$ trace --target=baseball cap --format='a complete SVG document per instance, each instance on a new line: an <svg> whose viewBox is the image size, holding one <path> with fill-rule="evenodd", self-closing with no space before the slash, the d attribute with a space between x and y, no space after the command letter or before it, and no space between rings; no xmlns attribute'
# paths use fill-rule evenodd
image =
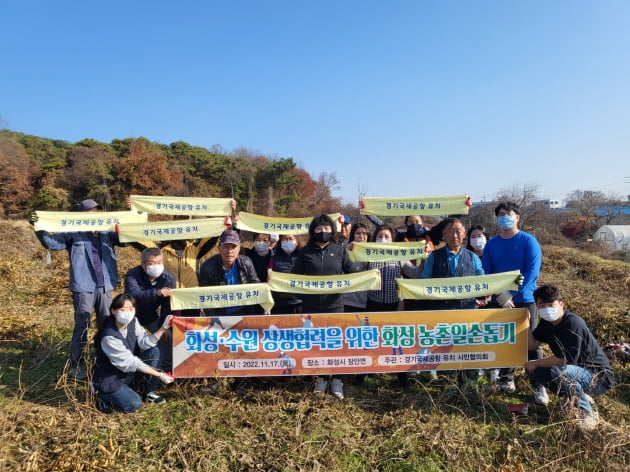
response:
<svg viewBox="0 0 630 472"><path fill-rule="evenodd" d="M351 223L351 219L350 216L346 215L343 215L343 223L345 224L349 224Z"/></svg>
<svg viewBox="0 0 630 472"><path fill-rule="evenodd" d="M100 205L95 201L92 199L85 199L79 203L77 207L77 211L87 211L91 210L95 208L102 209L101 205Z"/></svg>
<svg viewBox="0 0 630 472"><path fill-rule="evenodd" d="M220 243L221 245L226 244L232 244L238 246L240 246L241 243L239 233L234 230L225 230L221 235L220 239Z"/></svg>

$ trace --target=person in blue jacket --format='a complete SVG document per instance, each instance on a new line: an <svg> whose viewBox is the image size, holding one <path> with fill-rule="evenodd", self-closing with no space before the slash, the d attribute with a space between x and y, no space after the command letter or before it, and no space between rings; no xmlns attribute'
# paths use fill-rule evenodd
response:
<svg viewBox="0 0 630 472"><path fill-rule="evenodd" d="M100 232L96 231L51 233L41 230L35 233L43 247L50 250L67 250L70 262L70 273L69 288L72 293L74 312L74 327L70 347L70 374L78 380L86 379L84 353L92 310L96 312L97 326L100 328L109 316L109 308L111 301L111 293L118 283L116 246L126 246L120 243L117 233L112 231ZM73 211L94 212L103 209L98 203L91 199L86 199L73 207Z"/></svg>

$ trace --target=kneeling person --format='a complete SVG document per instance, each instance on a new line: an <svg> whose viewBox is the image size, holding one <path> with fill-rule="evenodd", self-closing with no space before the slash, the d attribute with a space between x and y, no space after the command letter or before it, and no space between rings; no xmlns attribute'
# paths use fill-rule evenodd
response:
<svg viewBox="0 0 630 472"><path fill-rule="evenodd" d="M589 395L601 395L610 390L614 383L614 376L608 359L581 317L565 309L560 291L556 286L544 285L534 291L534 297L541 320L533 332L528 329L528 349L533 350L543 343L547 343L554 355L540 359L528 361L525 366L530 375L530 381L534 388L543 385L559 395L577 399L580 416L578 426L584 430L592 430L596 425L599 417L590 404Z"/></svg>

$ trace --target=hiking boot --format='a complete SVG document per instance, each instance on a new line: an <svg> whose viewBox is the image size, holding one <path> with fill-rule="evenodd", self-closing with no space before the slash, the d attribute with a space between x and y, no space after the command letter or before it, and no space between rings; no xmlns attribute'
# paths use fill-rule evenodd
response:
<svg viewBox="0 0 630 472"><path fill-rule="evenodd" d="M165 403L166 400L163 397L152 391L145 395L144 400L145 402L157 404Z"/></svg>
<svg viewBox="0 0 630 472"><path fill-rule="evenodd" d="M342 380L337 378L333 378L332 380L331 387L331 391L334 396L341 400L344 400L343 384Z"/></svg>
<svg viewBox="0 0 630 472"><path fill-rule="evenodd" d="M326 392L328 388L328 382L325 378L321 377L318 377L315 384L314 393L319 394L327 393Z"/></svg>
<svg viewBox="0 0 630 472"><path fill-rule="evenodd" d="M539 386L532 387L532 391L535 404L542 406L547 406L549 403L549 397L545 388L543 385L537 385Z"/></svg>
<svg viewBox="0 0 630 472"><path fill-rule="evenodd" d="M87 373L84 366L80 365L77 365L79 366L69 368L69 371L68 376L76 380L86 380L87 378Z"/></svg>
<svg viewBox="0 0 630 472"><path fill-rule="evenodd" d="M509 379L504 377L499 379L497 383L497 388L501 391L508 393L514 393L516 390L515 384L513 379Z"/></svg>
<svg viewBox="0 0 630 472"><path fill-rule="evenodd" d="M581 431L590 431L594 430L599 422L599 417L598 413L594 410L588 411L580 409L579 416L577 426Z"/></svg>

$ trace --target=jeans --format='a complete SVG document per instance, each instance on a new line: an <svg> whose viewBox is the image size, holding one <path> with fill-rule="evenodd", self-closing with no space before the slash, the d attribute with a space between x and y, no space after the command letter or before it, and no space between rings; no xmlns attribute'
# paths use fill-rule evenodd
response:
<svg viewBox="0 0 630 472"><path fill-rule="evenodd" d="M605 393L611 388L607 384L603 382L589 370L575 365L567 365L565 366L555 366L550 368L540 367L536 368L530 375L530 382L535 387L541 385L549 388L559 396L574 397L578 398L578 405L580 409L591 412L592 408L586 395L600 395Z"/></svg>
<svg viewBox="0 0 630 472"><path fill-rule="evenodd" d="M134 391L129 385L123 384L119 389L114 392L105 393L98 391L97 398L101 409L107 409L108 407L121 412L128 413L138 410L142 405L142 400L139 394ZM139 356L144 362L154 368L156 367L159 360L159 349L155 346L141 353ZM137 377L142 377L139 383L142 383L142 389L145 395L155 389L155 385L157 378L151 375L137 373Z"/></svg>
<svg viewBox="0 0 630 472"><path fill-rule="evenodd" d="M73 368L78 366L82 362L85 345L87 341L87 331L89 327L91 314L94 309L96 313L97 326L100 327L109 316L109 312L111 301L111 293L106 291L102 287L93 292L72 292L72 297L74 309L74 328L71 340L70 349L70 361Z"/></svg>

